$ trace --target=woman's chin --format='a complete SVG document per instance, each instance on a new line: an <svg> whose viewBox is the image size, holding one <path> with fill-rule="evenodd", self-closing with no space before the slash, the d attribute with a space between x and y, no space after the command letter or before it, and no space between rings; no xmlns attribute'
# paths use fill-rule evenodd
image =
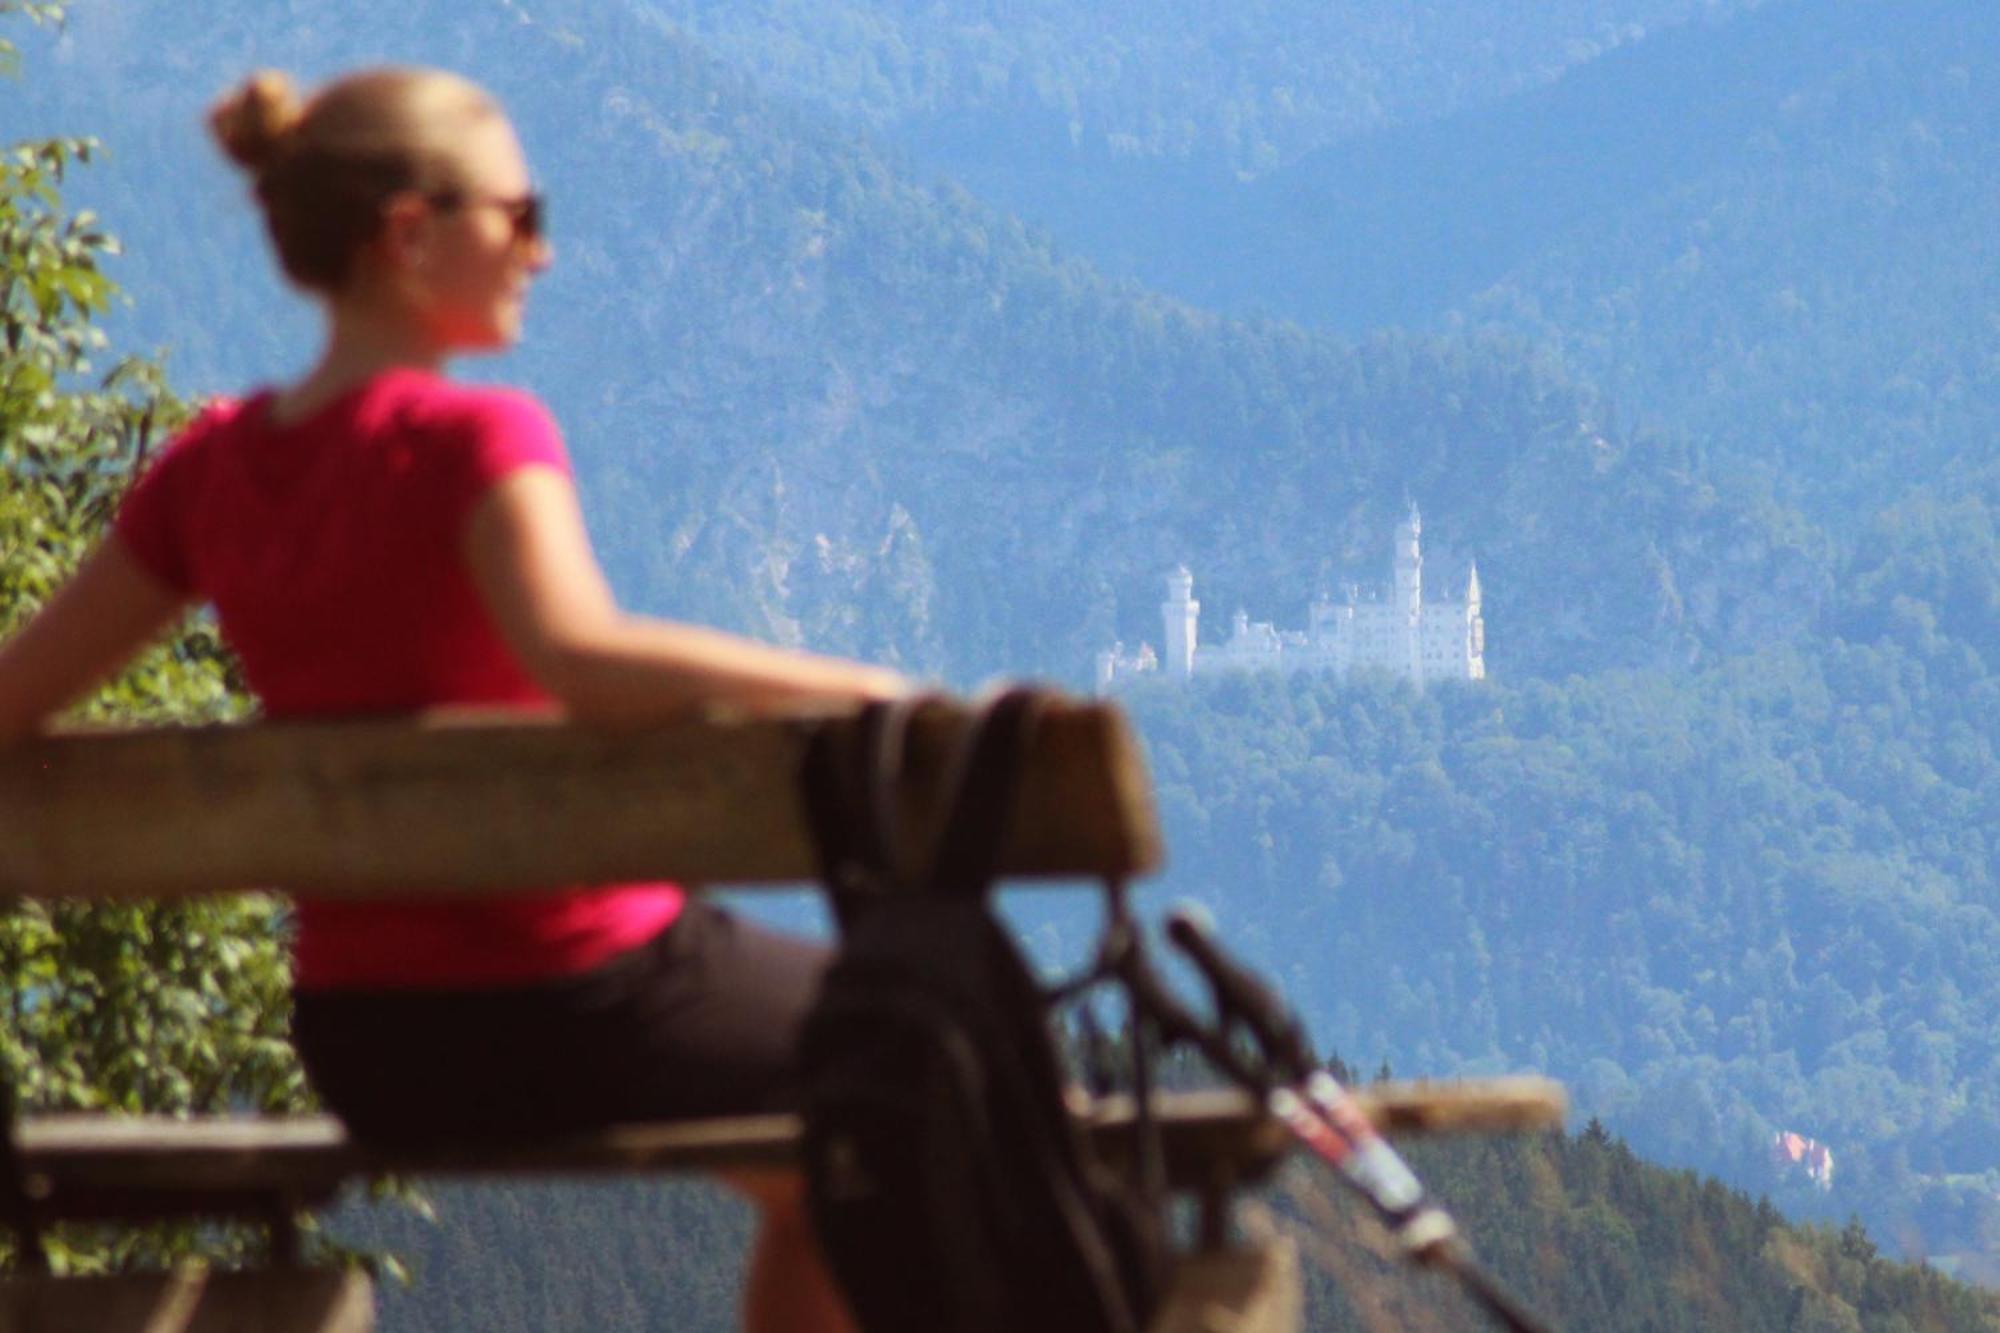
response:
<svg viewBox="0 0 2000 1333"><path fill-rule="evenodd" d="M523 323L521 306L516 302L497 312L487 329L491 339L490 348L497 351L512 347L520 341Z"/></svg>
<svg viewBox="0 0 2000 1333"><path fill-rule="evenodd" d="M476 329L464 329L450 341L452 354L474 356L502 353L514 347L520 341L521 327L518 318L498 320Z"/></svg>

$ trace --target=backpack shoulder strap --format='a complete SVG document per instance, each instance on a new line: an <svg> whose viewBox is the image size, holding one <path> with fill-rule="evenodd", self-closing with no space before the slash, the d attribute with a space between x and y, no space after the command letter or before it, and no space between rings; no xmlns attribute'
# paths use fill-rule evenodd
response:
<svg viewBox="0 0 2000 1333"><path fill-rule="evenodd" d="M911 719L942 697L933 693L866 704L850 722L835 720L818 726L807 745L797 783L810 826L823 881L843 922L857 903L908 886L907 869L899 865L897 849L903 845L898 824L896 794Z"/></svg>
<svg viewBox="0 0 2000 1333"><path fill-rule="evenodd" d="M1048 695L1044 690L1019 685L1001 691L982 706L955 748L941 783L941 810L931 846L916 865L903 864L903 850L910 845L900 825L898 796L912 720L942 697L932 693L864 706L851 726L823 725L808 744L800 777L801 794L811 825L824 879L842 918L863 900L898 891L937 891L981 897L992 883L1001 846L1010 829L1021 768Z"/></svg>
<svg viewBox="0 0 2000 1333"><path fill-rule="evenodd" d="M1021 771L1048 698L1048 691L1029 686L1007 687L984 704L959 747L945 785L949 803L941 816L926 879L933 890L982 897L992 886L1003 841L1011 830Z"/></svg>

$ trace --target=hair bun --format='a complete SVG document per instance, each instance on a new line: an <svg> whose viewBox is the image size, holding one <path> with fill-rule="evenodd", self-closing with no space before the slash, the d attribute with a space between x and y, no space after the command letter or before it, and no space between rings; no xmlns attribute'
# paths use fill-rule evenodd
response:
<svg viewBox="0 0 2000 1333"><path fill-rule="evenodd" d="M303 117L303 104L290 78L281 72L264 70L253 73L237 88L220 99L210 110L209 121L212 133L230 158L252 172L260 171L272 161Z"/></svg>

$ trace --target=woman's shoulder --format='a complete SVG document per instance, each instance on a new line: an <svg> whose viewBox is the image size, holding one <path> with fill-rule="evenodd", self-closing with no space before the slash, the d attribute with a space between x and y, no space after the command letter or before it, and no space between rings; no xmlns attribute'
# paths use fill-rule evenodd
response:
<svg viewBox="0 0 2000 1333"><path fill-rule="evenodd" d="M220 396L201 401L191 416L156 453L149 466L157 468L171 459L183 466L207 453L215 441L226 436L234 426L248 418L263 394L254 394L246 397Z"/></svg>
<svg viewBox="0 0 2000 1333"><path fill-rule="evenodd" d="M535 394L517 387L458 382L435 374L413 373L398 377L391 394L398 417L408 425L453 433L522 432L560 436L553 415Z"/></svg>
<svg viewBox="0 0 2000 1333"><path fill-rule="evenodd" d="M523 465L542 464L568 470L568 452L553 416L535 395L517 388L461 383L433 375L411 374L393 385L385 403L400 435L404 435L447 472L468 474L468 485L480 486Z"/></svg>

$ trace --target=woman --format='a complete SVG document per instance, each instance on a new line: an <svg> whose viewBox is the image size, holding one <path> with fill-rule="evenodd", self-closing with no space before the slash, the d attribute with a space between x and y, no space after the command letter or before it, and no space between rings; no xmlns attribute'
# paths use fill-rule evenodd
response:
<svg viewBox="0 0 2000 1333"><path fill-rule="evenodd" d="M548 415L526 394L454 385L440 373L453 356L504 348L516 339L527 284L552 258L521 149L501 109L475 85L443 72L380 68L333 81L302 104L282 76L258 74L214 108L212 130L252 179L284 272L323 305L327 336L320 361L297 382L208 410L173 443L124 501L109 537L37 618L0 649L0 740L26 733L110 672L193 601L210 601L269 717L405 712L443 705L553 707L593 722L646 722L709 700L755 704L890 696L905 687L895 674L619 613L586 539L563 445ZM769 1106L782 1099L790 1041L821 966L819 951L737 922L667 885L623 885L464 903L298 904L295 1036L319 1092L360 1134L405 1137L558 1131L633 1117L708 1114ZM764 1208L744 1298L747 1328L805 1330L849 1326L813 1247L794 1181L738 1181Z"/></svg>

